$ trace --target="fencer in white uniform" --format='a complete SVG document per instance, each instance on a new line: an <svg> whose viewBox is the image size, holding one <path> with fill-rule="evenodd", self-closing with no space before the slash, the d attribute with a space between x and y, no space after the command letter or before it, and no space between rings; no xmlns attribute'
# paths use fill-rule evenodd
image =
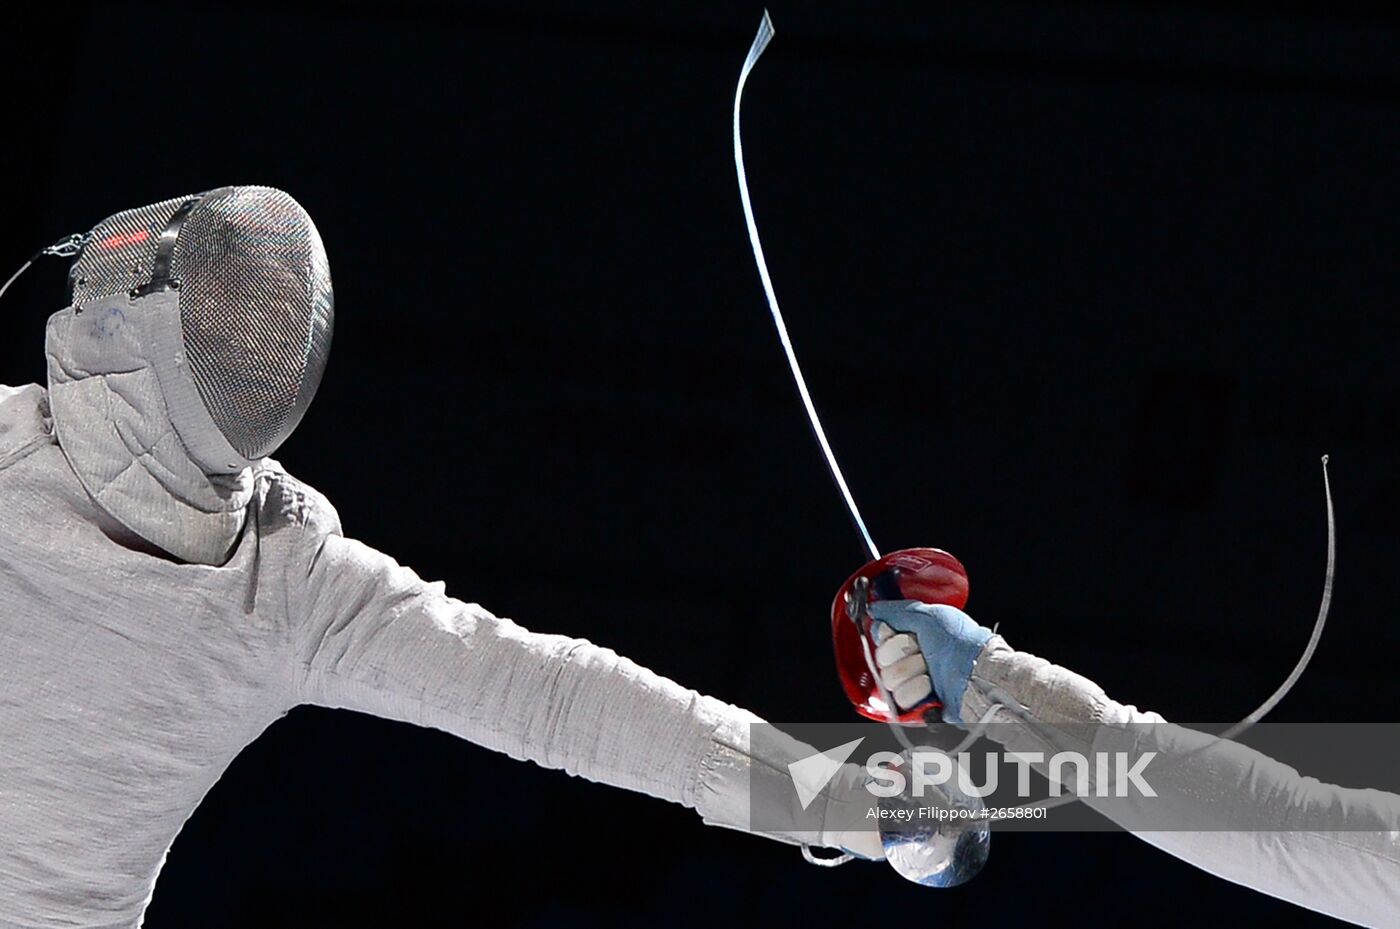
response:
<svg viewBox="0 0 1400 929"><path fill-rule="evenodd" d="M235 186L120 213L94 228L71 270L73 299L47 326L48 383L0 391L0 929L129 929L139 926L165 855L186 819L242 748L295 705L343 707L444 730L521 759L694 807L710 823L747 829L755 777L786 778L788 765L813 749L771 738L760 751L748 736L756 715L674 683L588 641L530 632L421 579L389 557L343 536L335 508L268 458L306 413L329 352L333 309L328 263L314 226L295 200L272 189ZM1144 839L1215 874L1363 925L1400 925L1400 822L1393 795L1321 785L1261 755L1201 753L1212 762L1159 789L1187 815L1205 799L1257 812L1270 828L1253 831L1143 831ZM1136 723L1160 720L1111 700L1090 681L1018 651L956 610L885 601L871 610L888 629L876 656L897 702L911 706L937 692L955 720L980 721L1004 708L1029 742L1088 725L1095 750L1142 738ZM771 837L881 856L875 833L836 831L869 801L859 768L848 764L809 807L831 829L768 832ZM1341 813L1344 828L1328 832L1307 828L1317 808ZM1154 738L1193 738L1153 725Z"/></svg>
<svg viewBox="0 0 1400 929"><path fill-rule="evenodd" d="M534 633L446 593L380 552L344 536L332 504L267 457L296 426L316 390L329 348L334 306L326 257L315 226L291 196L268 188L233 186L121 213L95 227L70 271L73 299L47 325L48 384L0 390L0 929L129 929L139 926L165 855L186 819L244 746L299 703L346 708L440 729L509 755L694 807L708 822L744 828L749 821L747 786L756 770L780 774L809 748L795 744L771 758L751 758L747 728L759 717L671 681L586 640ZM880 853L873 837L815 834L773 837ZM837 777L829 791L853 788Z"/></svg>

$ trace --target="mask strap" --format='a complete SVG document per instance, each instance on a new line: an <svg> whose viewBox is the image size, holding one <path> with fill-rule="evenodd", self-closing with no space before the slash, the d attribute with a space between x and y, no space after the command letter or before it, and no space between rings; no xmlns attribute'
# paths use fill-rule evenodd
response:
<svg viewBox="0 0 1400 929"><path fill-rule="evenodd" d="M133 289L130 295L134 298L144 297L151 294L179 288L181 282L172 276L172 266L174 253L182 228L192 212L205 200L226 195L232 191L233 187L223 187L201 193L184 201L168 221L159 238L157 250L152 267L152 276L148 282Z"/></svg>

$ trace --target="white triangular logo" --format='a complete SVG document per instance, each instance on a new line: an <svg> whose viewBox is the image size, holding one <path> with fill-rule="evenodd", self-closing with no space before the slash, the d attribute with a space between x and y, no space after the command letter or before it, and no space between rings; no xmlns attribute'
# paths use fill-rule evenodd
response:
<svg viewBox="0 0 1400 929"><path fill-rule="evenodd" d="M804 811L822 791L840 768L865 738L863 737L825 751L814 754L788 765L789 772L802 807Z"/></svg>

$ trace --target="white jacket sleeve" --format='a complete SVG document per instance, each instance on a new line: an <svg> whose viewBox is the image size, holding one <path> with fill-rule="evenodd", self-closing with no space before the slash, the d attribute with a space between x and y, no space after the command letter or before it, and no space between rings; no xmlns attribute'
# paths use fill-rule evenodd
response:
<svg viewBox="0 0 1400 929"><path fill-rule="evenodd" d="M786 763L812 750L795 742L772 758L752 758L748 727L762 721L754 714L686 688L588 640L531 632L476 605L449 598L442 583L428 583L389 557L358 542L331 533L320 540L307 570L300 616L294 620L295 680L299 702L353 710L439 729L510 756L695 808L707 822L748 831L750 778L785 773ZM765 833L776 839L824 844L820 835Z"/></svg>
<svg viewBox="0 0 1400 929"><path fill-rule="evenodd" d="M1167 723L1160 716L1114 702L1090 680L1029 654L1013 650L995 635L979 655L963 701L964 720L983 720L996 704L1017 705L1033 725L990 726L987 734L1019 751L1049 747L1061 750L1125 751L1134 756L1151 750L1170 761L1150 784L1159 796L1137 802L1085 800L1091 806L1151 844L1212 874L1316 911L1366 926L1400 926L1400 796L1376 790L1346 788L1321 782L1249 748ZM1158 830L1142 829L1143 824L1180 824Z"/></svg>

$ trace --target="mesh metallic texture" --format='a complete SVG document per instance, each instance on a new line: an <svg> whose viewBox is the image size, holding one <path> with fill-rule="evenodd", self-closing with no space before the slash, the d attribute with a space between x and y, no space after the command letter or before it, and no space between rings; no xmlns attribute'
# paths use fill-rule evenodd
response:
<svg viewBox="0 0 1400 929"><path fill-rule="evenodd" d="M160 235L179 206L189 198L183 197L116 214L103 221L92 231L92 237L70 269L69 278L73 305L81 308L109 296L126 293L132 289L149 281Z"/></svg>
<svg viewBox="0 0 1400 929"><path fill-rule="evenodd" d="M237 452L253 461L274 450L300 422L321 380L330 347L333 327L333 294L326 255L319 234L309 216L291 196L266 187L238 187L203 200L185 220L176 242L172 265L172 288L177 286L186 354L199 394L219 429Z"/></svg>

